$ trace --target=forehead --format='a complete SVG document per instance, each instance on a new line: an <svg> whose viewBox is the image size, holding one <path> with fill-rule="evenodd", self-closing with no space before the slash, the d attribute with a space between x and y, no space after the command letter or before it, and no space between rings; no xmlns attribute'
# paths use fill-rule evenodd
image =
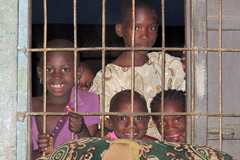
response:
<svg viewBox="0 0 240 160"><path fill-rule="evenodd" d="M62 52L56 51L50 51L52 52L47 52L46 58L47 56L47 62L56 60L57 61L61 61L59 60L64 61L71 61L71 63L73 63L74 57L74 56L73 52L68 52L60 51Z"/></svg>
<svg viewBox="0 0 240 160"><path fill-rule="evenodd" d="M122 97L118 99L117 98L117 102L116 100L113 105L115 105L115 110L118 112L130 112L131 110L131 96L125 96L123 97ZM134 112L146 112L146 110L147 110L145 105L144 105L143 101L138 98L134 98L134 106L133 108Z"/></svg>
<svg viewBox="0 0 240 160"><path fill-rule="evenodd" d="M138 9L137 7L135 11L136 15L136 20L143 19L155 22L157 22L157 14L152 10L148 8L140 7ZM126 21L132 20L132 10L130 9L128 10L127 11L127 12L125 20Z"/></svg>
<svg viewBox="0 0 240 160"><path fill-rule="evenodd" d="M93 76L94 76L94 74L92 70L90 68L84 67L83 71L83 75L88 74L86 75Z"/></svg>

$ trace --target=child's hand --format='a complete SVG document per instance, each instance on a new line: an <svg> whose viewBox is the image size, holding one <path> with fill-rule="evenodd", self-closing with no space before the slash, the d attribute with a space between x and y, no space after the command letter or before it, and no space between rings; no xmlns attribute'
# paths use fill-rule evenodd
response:
<svg viewBox="0 0 240 160"><path fill-rule="evenodd" d="M83 116L77 114L72 112L69 112L69 117L70 115L69 120L69 127L70 131L76 133L80 133L80 132L82 128L83 122L84 124L83 120Z"/></svg>
<svg viewBox="0 0 240 160"><path fill-rule="evenodd" d="M38 137L38 141L39 151L41 152L45 152L47 154L51 153L51 152L54 148L54 140L53 136L49 136L51 135L44 133L46 134L40 134Z"/></svg>

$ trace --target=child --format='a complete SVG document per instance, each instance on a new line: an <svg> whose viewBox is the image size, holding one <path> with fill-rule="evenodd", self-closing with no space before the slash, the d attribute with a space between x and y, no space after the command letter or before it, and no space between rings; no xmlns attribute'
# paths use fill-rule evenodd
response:
<svg viewBox="0 0 240 160"><path fill-rule="evenodd" d="M80 62L79 66L80 64L80 67L79 68L81 72L80 77L79 83L78 86L78 90L83 91L89 91L89 90L93 84L93 80L95 76L94 72L93 71L90 66L86 63Z"/></svg>
<svg viewBox="0 0 240 160"><path fill-rule="evenodd" d="M173 115L171 116L164 116L164 137L167 141L174 142L180 142L185 143L185 116L177 115ZM185 112L185 94L183 91L171 90L166 90L168 91L164 91L164 112ZM161 112L161 92L157 94L156 94L151 103L151 112ZM160 134L162 133L161 124L162 124L161 120L161 116L152 116Z"/></svg>
<svg viewBox="0 0 240 160"><path fill-rule="evenodd" d="M33 133L32 137L33 143L33 156L37 157L41 155L40 152L47 151L48 148L50 148L49 152L54 148L63 143L72 139L72 132L76 133L75 134L75 138L82 137L89 137L95 133L97 129L97 124L99 121L99 116L81 116L72 112L74 107L74 56L73 52L68 51L53 51L47 52L46 67L46 83L47 91L46 98L47 108L47 112L69 112L69 116L47 116L46 134L43 134L43 120L42 116L32 116L32 129ZM99 112L99 103L98 96L94 94L87 92L78 92L77 101L78 106L77 109L78 112ZM49 42L48 44L48 48L73 48L73 44L69 41L61 39L57 39ZM34 97L32 100L32 108L33 112L43 112L43 96L38 97ZM40 82L42 85L43 73L43 58L41 58L40 63L37 68L38 76L40 78Z"/></svg>
<svg viewBox="0 0 240 160"><path fill-rule="evenodd" d="M131 132L131 127L132 129L133 133L133 139L142 140L158 140L154 138L146 135L148 124L150 117L148 116L134 116L133 119L133 123L132 128L131 126L131 120L130 116L120 115L111 115L109 120L110 126L113 131L114 132L107 133L109 134L104 137L107 138L111 138L118 139L116 138L125 139L130 139ZM131 90L126 90L119 92L115 95L112 98L110 104L110 112L121 112L130 113L131 111ZM134 95L134 101L133 112L142 112L146 113L148 112L145 98L137 92L135 90Z"/></svg>
<svg viewBox="0 0 240 160"><path fill-rule="evenodd" d="M150 103L153 97L161 90L162 82L162 52L150 52L145 50L143 51L135 51L135 90L142 94L146 98L148 110L150 113ZM140 48L152 47L156 41L158 29L157 14L154 6L151 0L135 0L135 17L136 22L135 37L135 47L142 47ZM109 111L110 98L118 92L125 89L131 89L131 51L123 51L121 55L112 63L106 66L105 79L105 112ZM184 81L185 74L180 59L166 54L165 57L165 89L172 89L185 90L185 79ZM131 47L132 29L132 0L122 0L120 8L120 23L116 25L115 29L118 36L123 38L126 47ZM100 104L102 104L102 71L97 73L90 91L99 95L100 97ZM148 134L160 139L160 135L155 127L154 123L150 119ZM106 120L105 127L109 128L108 120L107 122Z"/></svg>

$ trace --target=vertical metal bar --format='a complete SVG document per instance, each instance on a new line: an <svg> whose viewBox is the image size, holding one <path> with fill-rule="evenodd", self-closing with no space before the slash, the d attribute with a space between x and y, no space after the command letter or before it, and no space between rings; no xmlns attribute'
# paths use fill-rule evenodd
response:
<svg viewBox="0 0 240 160"><path fill-rule="evenodd" d="M219 53L219 112L221 115L222 111L222 50L221 52L222 46L222 0L219 0L219 50L220 48ZM219 116L219 149L222 150L222 116Z"/></svg>
<svg viewBox="0 0 240 160"><path fill-rule="evenodd" d="M101 112L105 112L105 52L106 54L105 47L105 31L106 27L105 16L106 11L105 7L106 3L106 0L102 0L102 49L103 47L102 52L102 99ZM104 137L104 131L105 123L104 125L105 117L106 116L102 115L101 120L101 137Z"/></svg>
<svg viewBox="0 0 240 160"><path fill-rule="evenodd" d="M74 112L77 112L77 88L78 90L77 83L77 64L78 64L77 60L78 62L77 55L78 57L77 53L77 49L76 51L77 47L77 0L73 0L73 14L74 18L73 16L74 23L73 21L74 25L74 50L75 48L74 53L74 81L75 87L74 94L75 92L74 97ZM72 135L72 139L73 141L75 135L73 132Z"/></svg>
<svg viewBox="0 0 240 160"><path fill-rule="evenodd" d="M195 112L195 86L194 88L195 84L195 74L194 70L195 62L194 64L195 60L195 56L194 51L191 51L191 112ZM190 23L191 31L190 35L191 47L192 49L194 46L194 29L193 25L194 17L194 0L191 0L191 4L190 19ZM193 116L191 116L191 144L194 144L195 126L195 117Z"/></svg>
<svg viewBox="0 0 240 160"><path fill-rule="evenodd" d="M131 113L133 113L134 101L135 82L135 52L132 48L131 53L132 62L131 60L132 65L131 66L131 110L130 108ZM132 46L130 47L134 48L135 46L135 29L136 23L135 25L136 21L135 23L136 14L135 16L136 11L135 4L135 0L132 0L132 25L133 23L132 28L132 39L131 44ZM133 116L131 116L130 120L131 130L130 137L132 140L133 136Z"/></svg>
<svg viewBox="0 0 240 160"><path fill-rule="evenodd" d="M165 82L165 0L162 0L161 3L161 11L162 23L161 21L162 25L162 81L161 79L162 83L161 90L162 91L161 98L162 99L161 104L161 132L162 130L161 141L165 140L164 139L164 114L163 116L164 110L164 98Z"/></svg>
<svg viewBox="0 0 240 160"><path fill-rule="evenodd" d="M191 22L190 24L191 18L191 0L185 0L185 44L187 48L190 48L191 36ZM191 82L191 60L190 51L187 51L186 54L186 80L187 82ZM187 112L191 112L191 83L186 83L186 110ZM186 116L186 143L190 143L191 141L191 116Z"/></svg>
<svg viewBox="0 0 240 160"><path fill-rule="evenodd" d="M18 106L17 111L20 112L20 111L25 112L29 110L31 95L30 89L29 91L30 86L31 68L30 70L31 64L31 55L29 52L25 52L21 51L23 52L18 52L17 75L18 79L17 84L18 88L17 93L17 98ZM30 41L31 41L30 37L31 26L29 26L29 22L31 18L29 14L31 3L29 0L20 0L19 3L19 8L18 17L19 19L18 24L19 22L18 31L18 48L29 48L30 46ZM28 118L23 115L17 115L17 156L17 160L28 159L30 159L30 153L30 143L29 145L30 130L31 128L28 123L29 122L29 118ZM8 159L16 159L11 156L12 157ZM13 147L11 151L15 151ZM10 74L12 77L11 73Z"/></svg>
<svg viewBox="0 0 240 160"><path fill-rule="evenodd" d="M46 84L46 59L47 55L46 57L47 52L48 51L44 50L43 55L43 112L47 112L47 108L46 95L47 91ZM44 12L44 31L43 48L46 49L47 47L47 0L43 0ZM43 133L46 133L46 118L47 118L45 114L43 117ZM45 152L43 152L43 156L45 156Z"/></svg>

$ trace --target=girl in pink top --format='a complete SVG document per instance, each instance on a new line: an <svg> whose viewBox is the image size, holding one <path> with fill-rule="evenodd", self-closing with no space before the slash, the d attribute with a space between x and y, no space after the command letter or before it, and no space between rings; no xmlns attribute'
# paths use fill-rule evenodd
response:
<svg viewBox="0 0 240 160"><path fill-rule="evenodd" d="M32 159L36 159L36 158L41 156L41 152L49 153L56 147L62 143L66 141L71 140L71 132L75 133L75 137L91 137L96 132L97 128L97 124L99 121L98 117L92 116L82 116L72 112L74 110L69 108L74 108L74 88L73 90L74 82L74 55L72 51L48 51L46 58L46 86L47 90L46 97L47 112L66 112L67 107L69 116L47 116L46 133L43 133L43 116L34 116L32 119L32 131L33 147ZM99 112L99 104L97 95L91 93L81 92L78 95L78 101L77 108L78 112ZM50 41L47 45L48 48L73 48L74 46L72 42L62 39L57 39ZM43 112L43 96L42 96L32 98L32 112ZM40 80L40 84L42 82L44 70L43 65L43 58L41 58L37 70L38 76ZM78 75L82 75L78 71Z"/></svg>

